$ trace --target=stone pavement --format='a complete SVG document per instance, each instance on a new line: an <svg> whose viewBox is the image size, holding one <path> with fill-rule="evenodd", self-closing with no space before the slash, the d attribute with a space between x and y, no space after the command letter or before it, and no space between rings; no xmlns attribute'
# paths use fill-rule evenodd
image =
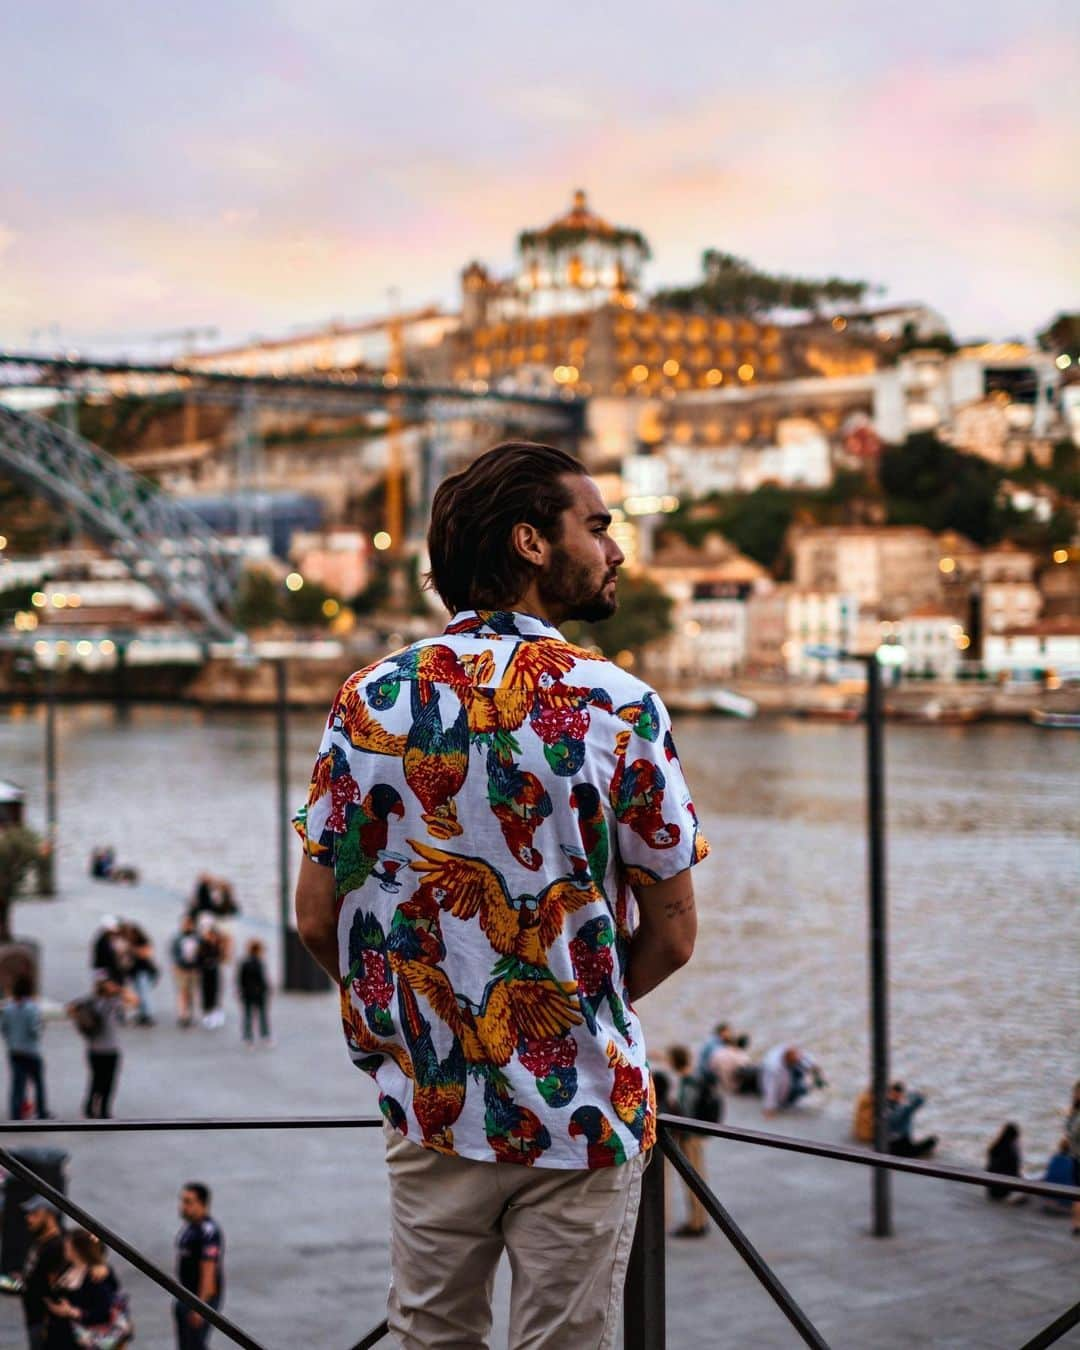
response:
<svg viewBox="0 0 1080 1350"><path fill-rule="evenodd" d="M1019 1347L1080 1295L1080 1239L1071 1239L1067 1221L1046 1216L1035 1200L1022 1208L990 1206L981 1192L946 1183L899 1176L895 1182L897 1237L883 1242L868 1236L870 1173L862 1168L714 1140L706 1154L710 1183L833 1347L881 1350L904 1347ZM214 1191L213 1211L227 1234L227 1313L273 1350L344 1350L382 1317L388 1276L387 1211L380 1131L313 1131L41 1137L41 1142L69 1149L70 1194L160 1264L172 1268L177 1188L187 1179L205 1180ZM175 1028L168 975L158 988L159 1026L127 1029L115 1114L134 1117L368 1114L376 1112L374 1088L347 1062L332 994L278 996L272 1009L276 1046L251 1051L240 1041L230 983L228 1024L220 1031ZM668 1239L668 1346L778 1350L801 1343L718 1232L701 1241ZM88 938L103 912L118 912L147 926L164 952L183 898L159 888L114 886L64 874L60 900L16 908L15 931L44 942L43 993L58 1003L84 990ZM83 1047L71 1024L59 1020L46 1030L47 1076L55 1114L76 1116L84 1086ZM172 1346L169 1301L154 1285L117 1262L133 1301L140 1347ZM805 1109L777 1125L795 1136L844 1141L847 1120ZM18 1303L0 1300L0 1348L24 1345ZM756 1103L742 1099L730 1104L730 1122L763 1129ZM493 1346L505 1346L506 1270L499 1278ZM266 925L238 921L237 941L256 934L275 946ZM679 1218L681 1183L671 1176L672 1226ZM1080 1328L1059 1344L1080 1347Z"/></svg>

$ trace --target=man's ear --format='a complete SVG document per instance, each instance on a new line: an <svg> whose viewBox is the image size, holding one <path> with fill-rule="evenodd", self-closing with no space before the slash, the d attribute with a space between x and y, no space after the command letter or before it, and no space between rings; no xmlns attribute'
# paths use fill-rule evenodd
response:
<svg viewBox="0 0 1080 1350"><path fill-rule="evenodd" d="M549 543L535 526L526 522L520 522L513 527L511 534L511 544L523 559L536 566L543 566L548 560Z"/></svg>

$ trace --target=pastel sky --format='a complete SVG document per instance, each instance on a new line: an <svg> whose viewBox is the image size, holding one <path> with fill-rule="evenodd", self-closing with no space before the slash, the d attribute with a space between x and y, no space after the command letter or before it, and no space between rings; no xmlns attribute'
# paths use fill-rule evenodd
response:
<svg viewBox="0 0 1080 1350"><path fill-rule="evenodd" d="M887 5L870 0L770 0L544 4L344 0L193 0L167 6L124 0L1 0L3 75L0 85L0 344L109 346L190 325L215 325L228 339L383 311L392 286L405 304L455 300L459 268L473 256L509 270L517 230L549 221L580 184L609 219L642 229L653 245L650 285L692 280L704 247L720 247L781 271L861 276L886 285L890 300L923 300L942 310L960 336L1029 334L1062 308L1080 308L1080 136L1074 95L1080 66L1080 7L1072 0L919 0Z"/></svg>

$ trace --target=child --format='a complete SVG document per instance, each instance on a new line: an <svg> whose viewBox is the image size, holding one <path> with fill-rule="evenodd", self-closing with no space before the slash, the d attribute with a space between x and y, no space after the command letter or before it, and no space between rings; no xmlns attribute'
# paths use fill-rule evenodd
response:
<svg viewBox="0 0 1080 1350"><path fill-rule="evenodd" d="M253 940L248 943L246 959L241 963L238 973L238 990L243 1012L243 1038L249 1045L253 1045L252 1023L254 1014L258 1015L261 1039L266 1044L271 1044L267 1008L267 1002L269 994L269 983L263 962L264 946L260 940Z"/></svg>

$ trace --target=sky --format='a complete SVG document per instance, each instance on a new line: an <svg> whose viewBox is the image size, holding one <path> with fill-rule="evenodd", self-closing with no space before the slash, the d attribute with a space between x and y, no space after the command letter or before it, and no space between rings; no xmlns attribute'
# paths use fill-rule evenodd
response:
<svg viewBox="0 0 1080 1350"><path fill-rule="evenodd" d="M1074 95L1080 62L1080 6L1072 0L972 0L707 2L546 4L337 0L192 0L170 7L125 0L0 0L0 346L113 350L187 327L215 327L229 341L386 312L393 291L404 306L456 302L460 268L473 257L509 272L518 230L548 223L582 186L601 215L645 232L654 250L647 285L684 284L699 276L702 250L717 247L781 272L860 277L884 286L887 301L924 301L942 312L959 337L1030 335L1062 309L1080 309L1080 135Z"/></svg>

